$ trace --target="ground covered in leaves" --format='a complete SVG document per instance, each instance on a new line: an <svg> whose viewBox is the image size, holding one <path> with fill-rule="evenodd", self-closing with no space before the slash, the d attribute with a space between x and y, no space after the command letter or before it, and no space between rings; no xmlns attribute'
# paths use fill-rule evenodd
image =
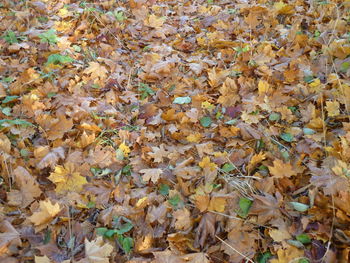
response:
<svg viewBox="0 0 350 263"><path fill-rule="evenodd" d="M350 244L350 164L350 80L350 1L300 1L234 0L162 1L153 0L105 1L43 0L15 1L3 0L0 4L0 157L0 261L8 263L23 262L47 263L168 262L233 262L281 263L349 262Z"/></svg>

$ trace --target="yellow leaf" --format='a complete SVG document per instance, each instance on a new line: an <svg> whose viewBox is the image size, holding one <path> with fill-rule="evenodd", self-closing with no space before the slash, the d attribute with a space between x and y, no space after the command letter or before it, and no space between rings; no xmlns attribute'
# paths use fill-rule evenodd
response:
<svg viewBox="0 0 350 263"><path fill-rule="evenodd" d="M163 23L164 25L165 19L162 17L157 17L157 16L153 14L151 15L150 15L146 23L146 25L147 25L154 28L158 28L162 27Z"/></svg>
<svg viewBox="0 0 350 263"><path fill-rule="evenodd" d="M208 168L211 170L215 170L217 167L217 165L216 164L211 162L209 157L207 156L203 158L201 162L199 162L199 166L203 169Z"/></svg>
<svg viewBox="0 0 350 263"><path fill-rule="evenodd" d="M214 105L207 101L205 101L201 103L201 107L204 109L206 109L210 111L211 112L215 107Z"/></svg>
<svg viewBox="0 0 350 263"><path fill-rule="evenodd" d="M55 171L50 174L49 178L52 182L56 184L56 189L55 189L58 194L64 194L70 191L80 192L82 190L83 186L83 185L87 183L87 181L85 177L81 176L79 172L75 171L74 166L75 165L71 163L67 163L63 166L59 165L55 167Z"/></svg>
<svg viewBox="0 0 350 263"><path fill-rule="evenodd" d="M278 259L271 259L270 262L273 263L287 263L294 262L295 260L304 256L304 251L295 247L291 246L290 246L285 249L281 248L280 248L277 252Z"/></svg>
<svg viewBox="0 0 350 263"><path fill-rule="evenodd" d="M88 261L88 262L93 263L109 263L109 257L113 250L113 246L107 243L104 244L103 238L101 237L96 238L98 239L92 240L90 243L86 238L85 241L85 254Z"/></svg>
<svg viewBox="0 0 350 263"><path fill-rule="evenodd" d="M226 202L226 198L224 197L212 197L212 199L210 201L208 208L209 211L215 211L223 213L225 210Z"/></svg>
<svg viewBox="0 0 350 263"><path fill-rule="evenodd" d="M188 135L186 138L187 141L189 142L196 143L200 142L200 141L202 137L203 136L199 133L195 133Z"/></svg>
<svg viewBox="0 0 350 263"><path fill-rule="evenodd" d="M314 79L313 82L312 82L308 85L313 88L319 87L321 84L321 83L320 79L316 78L318 79Z"/></svg>
<svg viewBox="0 0 350 263"><path fill-rule="evenodd" d="M201 211L199 212L203 212L207 210L209 203L209 196L207 195L196 195L195 198L195 203L196 207Z"/></svg>
<svg viewBox="0 0 350 263"><path fill-rule="evenodd" d="M339 109L340 105L338 101L326 101L326 107L328 114L329 118L330 117L338 116L340 114L340 110Z"/></svg>
<svg viewBox="0 0 350 263"><path fill-rule="evenodd" d="M58 16L63 17L64 17L69 13L67 9L65 8L61 8L60 10L59 8L58 15Z"/></svg>
<svg viewBox="0 0 350 263"><path fill-rule="evenodd" d="M33 213L33 215L29 217L29 221L31 221L36 227L37 225L36 231L39 231L47 226L53 219L61 210L61 209L58 203L54 204L51 203L50 199L48 199L44 201L40 201L39 206L39 211Z"/></svg>
<svg viewBox="0 0 350 263"><path fill-rule="evenodd" d="M144 197L140 199L139 199L136 204L135 207L138 208L142 208L146 206L147 205L147 201L148 197Z"/></svg>
<svg viewBox="0 0 350 263"><path fill-rule="evenodd" d="M119 149L123 151L124 157L127 157L128 155L131 151L129 147L123 142L124 143L122 143L119 145Z"/></svg>
<svg viewBox="0 0 350 263"><path fill-rule="evenodd" d="M250 172L253 168L255 168L256 165L265 159L266 159L266 157L265 153L261 152L259 153L254 155L251 159L247 167L247 168Z"/></svg>
<svg viewBox="0 0 350 263"><path fill-rule="evenodd" d="M268 82L261 80L260 80L258 84L258 89L259 95L262 95L267 93L269 89L269 85Z"/></svg>
<svg viewBox="0 0 350 263"><path fill-rule="evenodd" d="M46 256L35 256L35 263L51 263L50 259Z"/></svg>
<svg viewBox="0 0 350 263"><path fill-rule="evenodd" d="M282 161L278 159L276 159L275 161L274 159L273 166L268 167L270 172L273 176L275 178L282 178L286 177L288 178L294 175L296 175L296 173L293 169L292 165L289 163L285 163Z"/></svg>
<svg viewBox="0 0 350 263"><path fill-rule="evenodd" d="M294 10L293 6L291 5L286 4L282 2L278 2L274 4L274 7L278 15L279 14L285 14L283 15L293 14Z"/></svg>

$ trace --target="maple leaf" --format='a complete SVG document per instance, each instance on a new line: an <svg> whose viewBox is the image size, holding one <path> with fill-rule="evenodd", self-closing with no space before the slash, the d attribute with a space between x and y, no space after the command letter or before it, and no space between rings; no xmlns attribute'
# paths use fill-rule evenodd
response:
<svg viewBox="0 0 350 263"><path fill-rule="evenodd" d="M145 22L145 24L151 27L156 28L161 28L165 21L166 20L162 17L157 17L156 15L152 14L151 14Z"/></svg>
<svg viewBox="0 0 350 263"><path fill-rule="evenodd" d="M284 248L280 248L277 252L278 259L273 259L269 262L274 263L287 263L292 262L303 257L304 255L304 251L293 246L287 246L287 248L283 249Z"/></svg>
<svg viewBox="0 0 350 263"><path fill-rule="evenodd" d="M160 147L151 147L153 151L147 154L152 157L155 160L153 161L158 163L163 162L163 158L167 157L168 153L164 148L164 144L161 144Z"/></svg>
<svg viewBox="0 0 350 263"><path fill-rule="evenodd" d="M149 169L143 169L138 172L145 174L142 177L145 182L148 182L150 179L153 183L157 183L158 180L160 176L163 172L162 169L153 168Z"/></svg>
<svg viewBox="0 0 350 263"><path fill-rule="evenodd" d="M173 214L173 215L175 218L175 228L178 230L185 230L191 227L192 225L191 215L188 209L184 208L182 209L176 210Z"/></svg>
<svg viewBox="0 0 350 263"><path fill-rule="evenodd" d="M56 189L55 189L58 194L64 194L70 191L74 191L79 192L83 189L83 185L87 183L87 181L85 177L81 176L79 172L75 171L74 164L68 162L63 166L60 165L56 166L54 172L52 172L48 178L50 180L56 185Z"/></svg>
<svg viewBox="0 0 350 263"><path fill-rule="evenodd" d="M33 213L33 215L29 217L29 221L31 221L36 227L36 232L37 232L45 228L61 210L60 206L58 203L54 204L51 203L50 199L47 199L43 201L40 201L39 206L39 211Z"/></svg>
<svg viewBox="0 0 350 263"><path fill-rule="evenodd" d="M225 197L219 196L215 196L211 198L208 208L209 211L215 211L223 213L225 210L226 203L227 201Z"/></svg>
<svg viewBox="0 0 350 263"><path fill-rule="evenodd" d="M278 159L277 159L273 161L273 166L269 166L269 170L271 174L272 174L274 178L283 178L287 177L288 178L294 175L296 175L296 173L293 169L292 165L289 163L285 163L282 161Z"/></svg>
<svg viewBox="0 0 350 263"><path fill-rule="evenodd" d="M257 164L258 164L262 161L266 159L266 154L262 152L259 153L254 155L253 155L247 167L248 170L251 171L254 169Z"/></svg>
<svg viewBox="0 0 350 263"><path fill-rule="evenodd" d="M207 156L203 158L202 161L199 162L199 166L203 169L208 169L212 171L216 169L217 167L218 166L214 163L210 161L210 157L208 156Z"/></svg>
<svg viewBox="0 0 350 263"><path fill-rule="evenodd" d="M12 225L11 223L6 220L3 220L0 224L0 254L1 255L6 251L8 246L13 245L18 246L22 246L22 241L21 243L20 235L17 231ZM0 260L1 260L1 256L0 256Z"/></svg>
<svg viewBox="0 0 350 263"><path fill-rule="evenodd" d="M128 155L131 151L129 147L124 143L124 142L120 144L118 148L123 152L124 156L125 157L129 156Z"/></svg>
<svg viewBox="0 0 350 263"><path fill-rule="evenodd" d="M91 61L93 62L89 62L89 67L84 70L83 73L91 76L92 80L93 78L95 82L99 80L103 80L107 78L108 71L107 70L104 66L102 66L97 62Z"/></svg>
<svg viewBox="0 0 350 263"><path fill-rule="evenodd" d="M102 237L99 237L94 240L91 241L91 242L86 239L85 240L85 253L87 261L87 262L92 263L109 263L109 257L111 254L113 250L113 246L107 243L104 244L103 239Z"/></svg>
<svg viewBox="0 0 350 263"><path fill-rule="evenodd" d="M58 148L54 148L43 157L37 165L38 168L41 169L48 167L54 168L54 167L60 159L64 159L65 157L65 153L63 147L56 147ZM38 154L38 151L46 150L45 147L39 147L39 149L36 149L36 154Z"/></svg>
<svg viewBox="0 0 350 263"><path fill-rule="evenodd" d="M58 119L56 119L54 124L50 126L49 130L47 132L48 138L49 140L53 140L62 138L64 134L70 130L73 126L73 120L71 119L66 119L66 117L62 114L58 116Z"/></svg>
<svg viewBox="0 0 350 263"><path fill-rule="evenodd" d="M277 192L276 194L277 198L269 194L265 194L265 196L254 195L255 200L250 210L250 213L258 215L258 220L259 224L264 224L272 219L281 217L280 206L282 196Z"/></svg>
<svg viewBox="0 0 350 263"><path fill-rule="evenodd" d="M23 208L27 207L28 205L34 201L34 199L40 196L42 192L39 187L39 185L32 175L24 168L20 166L14 170L15 179L16 183L20 190L21 191L13 190L8 194L9 202L12 205L19 206Z"/></svg>
<svg viewBox="0 0 350 263"><path fill-rule="evenodd" d="M196 233L195 240L195 244L199 245L202 247L203 247L208 236L208 235L212 238L216 237L215 236L215 229L216 215L212 213L205 213L202 217L199 224L197 229L195 233Z"/></svg>

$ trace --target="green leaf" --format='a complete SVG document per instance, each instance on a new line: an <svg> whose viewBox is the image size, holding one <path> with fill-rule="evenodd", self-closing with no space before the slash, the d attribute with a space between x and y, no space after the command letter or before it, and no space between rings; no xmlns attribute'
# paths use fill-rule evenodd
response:
<svg viewBox="0 0 350 263"><path fill-rule="evenodd" d="M96 229L96 234L102 236L106 235L104 234L109 230L105 227L101 227Z"/></svg>
<svg viewBox="0 0 350 263"><path fill-rule="evenodd" d="M347 72L347 71L350 67L350 62L345 62L341 64L340 71L344 73Z"/></svg>
<svg viewBox="0 0 350 263"><path fill-rule="evenodd" d="M39 35L39 37L41 40L41 42L51 44L55 44L59 41L58 40L56 33L56 30L52 29L49 30Z"/></svg>
<svg viewBox="0 0 350 263"><path fill-rule="evenodd" d="M6 42L10 44L14 44L19 42L14 31L7 31L7 33L5 34L3 38L4 38Z"/></svg>
<svg viewBox="0 0 350 263"><path fill-rule="evenodd" d="M300 241L296 240L287 240L287 243L298 248L303 248L304 246Z"/></svg>
<svg viewBox="0 0 350 263"><path fill-rule="evenodd" d="M239 204L240 210L238 211L238 215L242 217L242 218L246 218L248 214L253 202L250 199L243 197L241 199L240 197Z"/></svg>
<svg viewBox="0 0 350 263"><path fill-rule="evenodd" d="M300 263L310 263L310 261L308 259L304 258L301 259L297 262Z"/></svg>
<svg viewBox="0 0 350 263"><path fill-rule="evenodd" d="M71 57L62 55L60 54L51 54L48 58L46 65L53 64L55 65L60 64L70 63L74 61Z"/></svg>
<svg viewBox="0 0 350 263"><path fill-rule="evenodd" d="M211 126L212 122L211 118L207 116L203 117L200 119L200 124L204 127L206 128Z"/></svg>
<svg viewBox="0 0 350 263"><path fill-rule="evenodd" d="M57 95L55 92L49 92L47 95L48 98L51 98Z"/></svg>
<svg viewBox="0 0 350 263"><path fill-rule="evenodd" d="M169 191L170 187L166 184L161 184L159 188L160 195L161 194L165 196L169 194Z"/></svg>
<svg viewBox="0 0 350 263"><path fill-rule="evenodd" d="M117 233L121 235L129 231L133 228L133 224L130 222L128 222L123 224L116 230L116 234Z"/></svg>
<svg viewBox="0 0 350 263"><path fill-rule="evenodd" d="M6 96L2 102L3 103L8 103L14 101L18 98L20 97L15 95L13 96Z"/></svg>
<svg viewBox="0 0 350 263"><path fill-rule="evenodd" d="M316 133L316 131L312 129L308 128L303 128L303 133L306 135L311 135Z"/></svg>
<svg viewBox="0 0 350 263"><path fill-rule="evenodd" d="M94 203L95 202L89 201L86 206L88 206L86 207L90 209L95 207L97 205Z"/></svg>
<svg viewBox="0 0 350 263"><path fill-rule="evenodd" d="M265 252L265 253L258 255L257 259L257 263L267 263L268 261L272 256L273 255L269 252Z"/></svg>
<svg viewBox="0 0 350 263"><path fill-rule="evenodd" d="M308 210L309 208L309 206L302 203L296 202L289 202L294 209L300 212L304 212Z"/></svg>
<svg viewBox="0 0 350 263"><path fill-rule="evenodd" d="M147 98L147 97L155 94L155 91L150 88L148 84L142 83L140 83L138 91L141 92L141 100L143 100Z"/></svg>
<svg viewBox="0 0 350 263"><path fill-rule="evenodd" d="M29 155L29 151L26 149L21 149L20 152L21 156L24 157L28 157Z"/></svg>
<svg viewBox="0 0 350 263"><path fill-rule="evenodd" d="M6 107L1 110L3 114L7 116L11 116L11 111L13 110L9 107Z"/></svg>
<svg viewBox="0 0 350 263"><path fill-rule="evenodd" d="M106 231L103 236L108 237L106 238L111 238L116 234L118 234L118 231L115 229L110 229Z"/></svg>
<svg viewBox="0 0 350 263"><path fill-rule="evenodd" d="M280 135L281 139L282 139L287 142L292 142L294 139L293 135L289 133L284 133Z"/></svg>
<svg viewBox="0 0 350 263"><path fill-rule="evenodd" d="M123 237L119 240L120 242L122 247L125 253L130 253L134 243L133 239L130 237Z"/></svg>
<svg viewBox="0 0 350 263"><path fill-rule="evenodd" d="M225 163L221 169L225 172L228 173L234 170L235 168L233 164L229 163Z"/></svg>
<svg viewBox="0 0 350 263"><path fill-rule="evenodd" d="M314 77L309 75L310 76L305 76L304 79L305 82L309 84L309 83L313 82Z"/></svg>
<svg viewBox="0 0 350 263"><path fill-rule="evenodd" d="M102 177L107 175L111 173L113 171L108 168L100 169L102 168L92 167L91 169L90 167L90 171L94 174L93 175L97 177Z"/></svg>
<svg viewBox="0 0 350 263"><path fill-rule="evenodd" d="M175 195L175 196L171 198L168 200L170 204L174 207L177 207L181 202L182 201L179 195Z"/></svg>
<svg viewBox="0 0 350 263"><path fill-rule="evenodd" d="M178 97L174 99L173 103L176 104L187 104L191 102L191 97L187 96L185 97Z"/></svg>
<svg viewBox="0 0 350 263"><path fill-rule="evenodd" d="M118 20L117 21L121 22L127 18L125 17L123 12L121 11L115 11L114 13L114 17Z"/></svg>
<svg viewBox="0 0 350 263"><path fill-rule="evenodd" d="M127 176L130 176L131 175L131 171L132 167L131 165L127 165L123 167L121 172L123 172L121 173Z"/></svg>
<svg viewBox="0 0 350 263"><path fill-rule="evenodd" d="M45 233L44 237L43 244L48 244L50 242L51 238L52 231L48 229Z"/></svg>
<svg viewBox="0 0 350 263"><path fill-rule="evenodd" d="M237 119L231 119L233 120L226 121L225 124L230 125L234 125L237 121Z"/></svg>
<svg viewBox="0 0 350 263"><path fill-rule="evenodd" d="M269 115L269 120L272 121L278 121L280 118L280 114L278 113L274 113L274 112Z"/></svg>
<svg viewBox="0 0 350 263"><path fill-rule="evenodd" d="M308 234L302 233L304 234L301 234L297 236L296 235L296 239L302 243L303 244L307 244L311 243L311 239Z"/></svg>

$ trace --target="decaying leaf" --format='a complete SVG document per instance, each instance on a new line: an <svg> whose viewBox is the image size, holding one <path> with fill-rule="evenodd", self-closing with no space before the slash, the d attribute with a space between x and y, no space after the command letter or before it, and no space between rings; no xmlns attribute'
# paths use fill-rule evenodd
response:
<svg viewBox="0 0 350 263"><path fill-rule="evenodd" d="M84 184L88 183L87 182L86 178L80 175L80 173L75 170L74 164L70 163L67 163L63 166L59 165L55 167L55 171L50 174L49 178L56 186L56 192L59 194L63 194L72 191L80 192L82 189Z"/></svg>
<svg viewBox="0 0 350 263"><path fill-rule="evenodd" d="M54 204L52 203L50 199L47 199L43 201L40 201L38 211L34 212L33 215L28 218L30 222L32 222L36 227L36 231L39 231L47 226L56 216L61 210L62 209L58 203Z"/></svg>
<svg viewBox="0 0 350 263"><path fill-rule="evenodd" d="M113 250L113 246L108 243L104 243L103 239L102 237L98 237L97 239L90 241L89 242L86 238L85 241L85 253L87 261L85 262L94 263L109 263L109 257L111 254Z"/></svg>

